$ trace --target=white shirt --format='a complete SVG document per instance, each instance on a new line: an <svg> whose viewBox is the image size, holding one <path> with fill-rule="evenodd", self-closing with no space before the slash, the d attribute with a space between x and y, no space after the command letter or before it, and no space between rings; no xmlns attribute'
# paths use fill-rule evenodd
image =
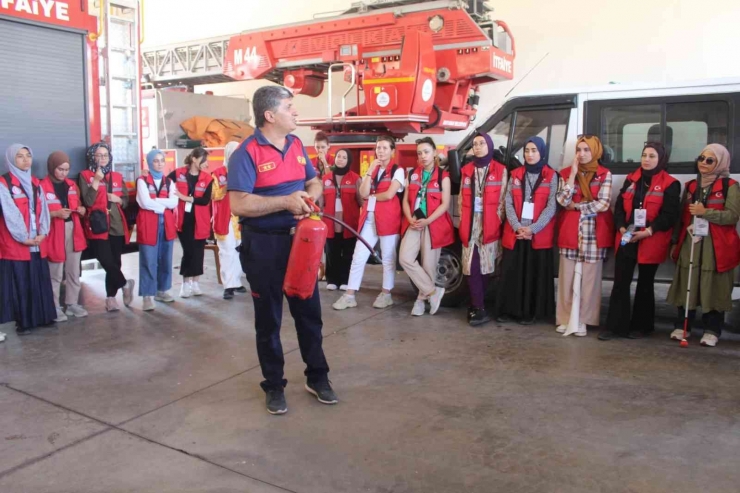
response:
<svg viewBox="0 0 740 493"><path fill-rule="evenodd" d="M400 187L398 192L403 192L405 184L405 169L399 166L396 170L392 179L400 183ZM380 168L377 177L377 181L381 180L384 173L385 169Z"/></svg>
<svg viewBox="0 0 740 493"><path fill-rule="evenodd" d="M145 180L137 180L137 194L136 196L137 202L142 209L149 210L162 215L166 209L175 209L178 204L178 198L176 194L177 189L174 182L170 182L169 196L166 198L158 198L152 199L148 187L148 185ZM158 190L161 183L164 178L158 180L154 179L155 186Z"/></svg>

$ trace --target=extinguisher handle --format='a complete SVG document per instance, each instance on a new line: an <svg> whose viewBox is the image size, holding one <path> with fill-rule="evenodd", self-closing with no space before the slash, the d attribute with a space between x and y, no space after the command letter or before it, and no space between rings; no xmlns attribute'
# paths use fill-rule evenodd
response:
<svg viewBox="0 0 740 493"><path fill-rule="evenodd" d="M312 212L320 212L320 209L313 200L309 197L304 197L304 199L307 204L311 209Z"/></svg>

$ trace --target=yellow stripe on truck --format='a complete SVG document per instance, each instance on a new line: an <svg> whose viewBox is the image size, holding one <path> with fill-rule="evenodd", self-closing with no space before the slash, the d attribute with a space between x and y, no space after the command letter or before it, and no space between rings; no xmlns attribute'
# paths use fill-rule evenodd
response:
<svg viewBox="0 0 740 493"><path fill-rule="evenodd" d="M365 79L363 82L364 85L385 84L397 83L414 82L417 78L413 76L408 77L389 78L379 79Z"/></svg>

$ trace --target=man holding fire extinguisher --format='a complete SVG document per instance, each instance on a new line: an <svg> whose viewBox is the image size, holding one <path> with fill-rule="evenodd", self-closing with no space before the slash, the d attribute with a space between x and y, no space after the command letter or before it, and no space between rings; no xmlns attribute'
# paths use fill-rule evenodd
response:
<svg viewBox="0 0 740 493"><path fill-rule="evenodd" d="M267 410L272 414L283 414L288 411L283 388L288 382L284 377L284 359L280 336L283 302L283 284L293 239L292 234L299 219L306 217L311 210L305 199L317 200L322 194L322 185L299 138L289 133L296 128L297 111L293 104L293 94L282 86L265 86L254 93L253 104L256 127L255 133L243 142L229 160L228 190L233 214L239 216L242 229L241 264L251 288L254 305L257 349L264 380L260 385L266 393ZM322 349L322 316L317 282L312 296L305 300L288 296L288 303L295 322L301 354L306 365L306 390L317 397L322 404L337 404L337 398L328 381L329 368Z"/></svg>

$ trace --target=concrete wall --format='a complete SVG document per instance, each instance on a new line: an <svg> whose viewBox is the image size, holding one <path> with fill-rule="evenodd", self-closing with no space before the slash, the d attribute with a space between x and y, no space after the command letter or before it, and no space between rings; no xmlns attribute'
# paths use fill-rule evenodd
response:
<svg viewBox="0 0 740 493"><path fill-rule="evenodd" d="M540 90L635 82L663 83L678 80L718 77L740 76L740 60L736 53L740 40L740 2L727 0L499 0L487 2L495 8L494 18L506 21L515 36L517 52L514 81L489 85L483 89L479 123L497 108L506 93L519 83L511 95ZM196 0L160 0L146 3L146 44L153 45L239 32L243 30L309 20L319 11L330 11L348 8L352 0L323 0L312 2L297 0L270 0L270 9L256 6L267 4L253 0L211 0L207 3ZM220 94L246 94L248 98L264 81L213 85L201 88ZM326 115L326 97L324 93L320 98L297 97L297 105L302 115ZM440 142L455 143L466 133L449 132ZM177 31L171 29L175 8L178 13ZM310 142L311 131L302 129L298 134ZM521 79L542 60L530 75Z"/></svg>

